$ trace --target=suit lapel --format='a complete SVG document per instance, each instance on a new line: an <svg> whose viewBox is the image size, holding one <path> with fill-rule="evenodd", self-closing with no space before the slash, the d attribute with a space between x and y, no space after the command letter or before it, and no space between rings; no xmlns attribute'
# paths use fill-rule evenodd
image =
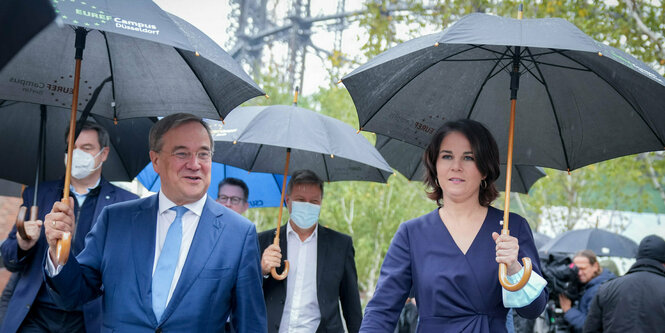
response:
<svg viewBox="0 0 665 333"><path fill-rule="evenodd" d="M161 322L167 320L194 282L204 267L214 250L220 236L224 228L221 218L223 214L222 206L218 205L208 198L203 209L196 231L180 276L173 294L162 316Z"/></svg>
<svg viewBox="0 0 665 333"><path fill-rule="evenodd" d="M322 295L321 288L322 290L322 282L324 263L326 263L327 254L328 244L326 237L327 237L327 229L320 225L318 225L317 248L317 299L318 295ZM322 300L319 300L320 305ZM332 264L331 262L327 264Z"/></svg>
<svg viewBox="0 0 665 333"><path fill-rule="evenodd" d="M144 310L152 322L156 327L157 322L152 309L151 293L152 271L154 263L156 230L158 207L158 195L154 195L144 200L140 206L139 210L135 212L132 218L132 228L131 232L132 238L133 259L139 288L140 296Z"/></svg>
<svg viewBox="0 0 665 333"><path fill-rule="evenodd" d="M108 205L115 202L115 191L114 187L103 178L102 177L100 185L101 185L99 194L97 199L95 208L93 216L98 216L103 208ZM97 222L95 218L92 222L92 225Z"/></svg>

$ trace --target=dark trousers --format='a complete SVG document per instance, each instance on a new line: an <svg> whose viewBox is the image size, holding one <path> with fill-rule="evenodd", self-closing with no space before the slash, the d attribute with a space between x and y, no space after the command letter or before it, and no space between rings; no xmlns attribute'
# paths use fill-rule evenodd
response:
<svg viewBox="0 0 665 333"><path fill-rule="evenodd" d="M55 332L72 333L76 332L85 333L84 317L82 311L66 311L43 306L39 306L39 303L34 303L18 331L22 333Z"/></svg>

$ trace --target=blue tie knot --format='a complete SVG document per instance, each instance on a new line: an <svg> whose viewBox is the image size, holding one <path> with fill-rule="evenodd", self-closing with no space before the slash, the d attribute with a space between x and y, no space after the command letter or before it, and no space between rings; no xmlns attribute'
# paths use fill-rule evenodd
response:
<svg viewBox="0 0 665 333"><path fill-rule="evenodd" d="M182 217L188 210L186 207L182 206L175 206L169 209L176 211L176 215L177 214L175 219L181 219Z"/></svg>

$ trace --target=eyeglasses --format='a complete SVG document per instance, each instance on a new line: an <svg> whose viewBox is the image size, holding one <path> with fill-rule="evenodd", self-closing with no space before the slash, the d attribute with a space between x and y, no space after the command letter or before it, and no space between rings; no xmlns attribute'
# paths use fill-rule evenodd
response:
<svg viewBox="0 0 665 333"><path fill-rule="evenodd" d="M182 161L186 161L191 159L192 155L192 153L188 151L182 150L178 150L170 154L175 157L179 160ZM211 160L212 156L212 152L203 150L201 151L196 152L196 156L199 161L204 162L208 162Z"/></svg>
<svg viewBox="0 0 665 333"><path fill-rule="evenodd" d="M228 201L230 201L232 205L237 205L243 202L245 200L241 197L233 196L220 195L217 200L218 202L223 204L227 202Z"/></svg>

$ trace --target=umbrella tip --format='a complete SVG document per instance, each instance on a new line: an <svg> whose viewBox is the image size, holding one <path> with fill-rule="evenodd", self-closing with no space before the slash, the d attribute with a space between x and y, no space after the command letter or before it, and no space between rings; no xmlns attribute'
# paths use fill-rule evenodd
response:
<svg viewBox="0 0 665 333"><path fill-rule="evenodd" d="M568 167L567 170L568 175L571 175L571 171Z"/></svg>
<svg viewBox="0 0 665 333"><path fill-rule="evenodd" d="M195 51L195 56L198 56L196 57L200 56L199 52L197 51Z"/></svg>
<svg viewBox="0 0 665 333"><path fill-rule="evenodd" d="M439 46L439 42L436 42L434 45L434 47L438 47Z"/></svg>
<svg viewBox="0 0 665 333"><path fill-rule="evenodd" d="M523 3L520 3L518 7L518 18L520 21L523 17Z"/></svg>
<svg viewBox="0 0 665 333"><path fill-rule="evenodd" d="M603 56L602 52L599 51L598 53L599 54L597 55L602 57Z"/></svg>
<svg viewBox="0 0 665 333"><path fill-rule="evenodd" d="M361 127L357 130L356 134L359 134L361 130L362 132L363 128Z"/></svg>
<svg viewBox="0 0 665 333"><path fill-rule="evenodd" d="M225 125L225 121L223 117L220 117L220 121L222 122L222 125Z"/></svg>
<svg viewBox="0 0 665 333"><path fill-rule="evenodd" d="M342 83L342 79L339 79L337 83L337 84L341 84Z"/></svg>
<svg viewBox="0 0 665 333"><path fill-rule="evenodd" d="M233 144L237 144L237 140L235 140L234 139Z"/></svg>
<svg viewBox="0 0 665 333"><path fill-rule="evenodd" d="M114 125L117 125L118 123L117 117L114 117L113 119Z"/></svg>
<svg viewBox="0 0 665 333"><path fill-rule="evenodd" d="M266 99L269 99L270 98L268 94L266 94L264 95Z"/></svg>
<svg viewBox="0 0 665 333"><path fill-rule="evenodd" d="M333 158L334 158L334 154L330 154L330 157Z"/></svg>

